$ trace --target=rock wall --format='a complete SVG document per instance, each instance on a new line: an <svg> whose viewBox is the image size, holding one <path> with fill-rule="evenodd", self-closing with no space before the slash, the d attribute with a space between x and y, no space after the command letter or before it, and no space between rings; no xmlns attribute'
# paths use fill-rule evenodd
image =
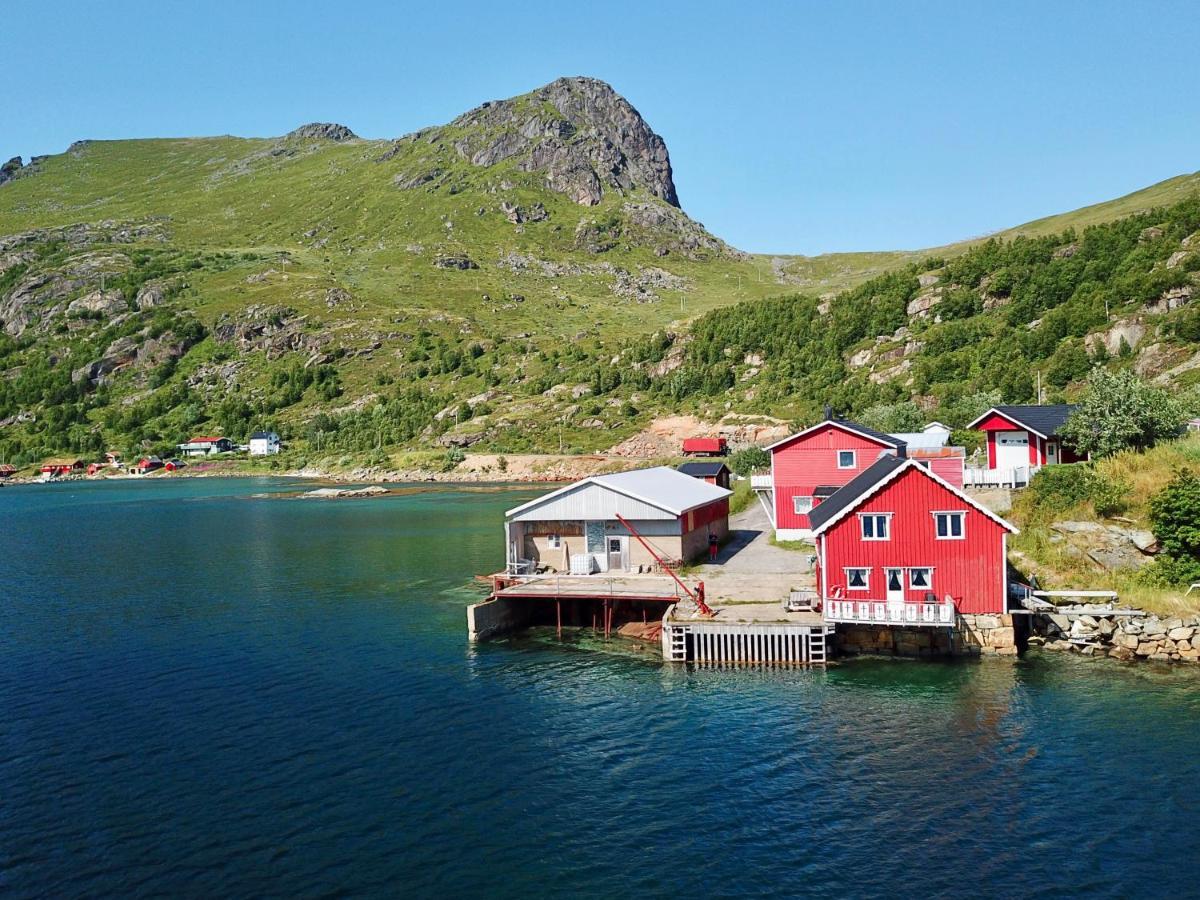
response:
<svg viewBox="0 0 1200 900"><path fill-rule="evenodd" d="M953 629L944 628L849 625L839 626L835 640L836 651L849 655L875 654L922 658L964 656L1014 656L1025 647L1028 627L1026 616L1000 615L958 615Z"/></svg>
<svg viewBox="0 0 1200 900"><path fill-rule="evenodd" d="M1052 613L1043 613L1033 616L1033 631L1029 644L1052 650L1073 652L1088 656L1104 656L1122 660L1150 659L1155 661L1200 663L1200 616L1163 618L1140 612L1135 614L1093 613L1078 615L1065 610Z"/></svg>

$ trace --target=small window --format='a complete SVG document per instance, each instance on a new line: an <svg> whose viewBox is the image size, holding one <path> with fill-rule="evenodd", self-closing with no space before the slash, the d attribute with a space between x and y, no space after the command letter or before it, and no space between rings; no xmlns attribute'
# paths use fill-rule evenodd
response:
<svg viewBox="0 0 1200 900"><path fill-rule="evenodd" d="M931 569L927 567L909 568L909 580L910 588L914 590L929 590L931 587Z"/></svg>
<svg viewBox="0 0 1200 900"><path fill-rule="evenodd" d="M848 590L859 590L863 591L868 590L870 569L866 568L845 568Z"/></svg>
<svg viewBox="0 0 1200 900"><path fill-rule="evenodd" d="M794 496L793 501L794 513L798 515L807 514L812 510L814 504L812 496Z"/></svg>
<svg viewBox="0 0 1200 900"><path fill-rule="evenodd" d="M856 452L852 450L838 450L837 463L839 469L851 469L856 467Z"/></svg>
<svg viewBox="0 0 1200 900"><path fill-rule="evenodd" d="M885 541L890 539L889 528L890 514L862 514L860 518L862 536L863 540Z"/></svg>
<svg viewBox="0 0 1200 900"><path fill-rule="evenodd" d="M548 545L550 549L561 549L561 539L559 534L550 534L548 537Z"/></svg>
<svg viewBox="0 0 1200 900"><path fill-rule="evenodd" d="M965 535L965 513L961 511L953 512L934 512L936 535L938 539L963 539Z"/></svg>

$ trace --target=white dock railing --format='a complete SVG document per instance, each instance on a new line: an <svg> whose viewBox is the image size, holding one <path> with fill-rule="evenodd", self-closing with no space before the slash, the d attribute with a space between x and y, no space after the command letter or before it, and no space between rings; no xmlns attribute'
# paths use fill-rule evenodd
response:
<svg viewBox="0 0 1200 900"><path fill-rule="evenodd" d="M769 473L764 474L751 474L750 478L752 490L773 490L773 484L772 475Z"/></svg>
<svg viewBox="0 0 1200 900"><path fill-rule="evenodd" d="M892 603L874 600L827 599L824 605L824 617L827 622L853 624L862 624L926 626L949 626L955 623L955 609L953 601L949 599L941 602L914 602Z"/></svg>

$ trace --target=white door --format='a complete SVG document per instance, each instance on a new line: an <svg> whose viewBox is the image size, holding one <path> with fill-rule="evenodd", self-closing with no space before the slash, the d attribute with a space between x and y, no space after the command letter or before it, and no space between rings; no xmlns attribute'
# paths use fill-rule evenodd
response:
<svg viewBox="0 0 1200 900"><path fill-rule="evenodd" d="M1029 465L1029 433L1024 431L1001 431L996 433L996 469L1011 469L1017 467L1025 467Z"/></svg>
<svg viewBox="0 0 1200 900"><path fill-rule="evenodd" d="M903 570L899 568L888 568L884 570L886 593L886 599L889 606L897 604L903 606L904 600L903 577Z"/></svg>
<svg viewBox="0 0 1200 900"><path fill-rule="evenodd" d="M627 537L622 536L609 536L607 539L607 555L608 559L607 566L608 571L624 571L628 569L627 563L625 561L625 550Z"/></svg>
<svg viewBox="0 0 1200 900"><path fill-rule="evenodd" d="M1047 464L1053 465L1059 463L1058 446L1058 441L1047 441L1046 450Z"/></svg>

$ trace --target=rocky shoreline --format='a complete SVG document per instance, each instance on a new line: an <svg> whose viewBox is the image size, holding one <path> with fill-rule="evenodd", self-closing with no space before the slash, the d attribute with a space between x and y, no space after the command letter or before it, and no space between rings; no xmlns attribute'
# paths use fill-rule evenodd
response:
<svg viewBox="0 0 1200 900"><path fill-rule="evenodd" d="M1124 661L1144 660L1166 662L1200 663L1200 615L1163 618L1153 614L1130 610L1104 612L1089 609L1087 613L1073 613L1065 607L1055 612L1040 612L1032 615L1032 630L1027 643L1049 650L1075 653L1085 656L1102 656Z"/></svg>

